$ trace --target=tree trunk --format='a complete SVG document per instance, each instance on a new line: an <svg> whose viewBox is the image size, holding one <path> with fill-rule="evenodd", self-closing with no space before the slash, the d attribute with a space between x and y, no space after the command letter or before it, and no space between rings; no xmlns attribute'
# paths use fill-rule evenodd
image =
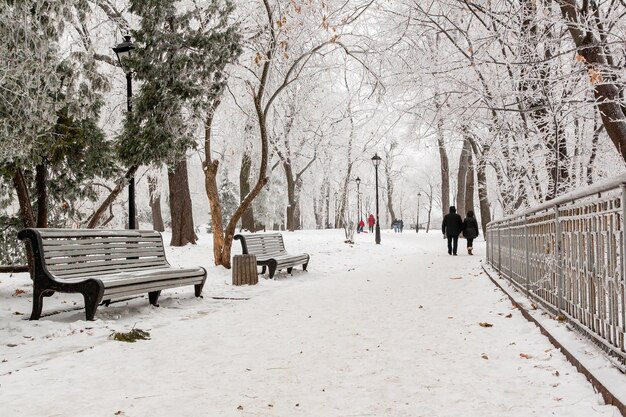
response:
<svg viewBox="0 0 626 417"><path fill-rule="evenodd" d="M457 182L457 196L456 201L457 211L461 216L465 216L466 210L465 204L466 198L467 188L468 166L469 160L468 155L471 151L468 139L464 137L462 150L460 155Z"/></svg>
<svg viewBox="0 0 626 417"><path fill-rule="evenodd" d="M162 215L161 204L161 195L157 188L158 182L157 178L152 176L148 176L150 205L151 209L153 226L153 230L163 232L165 228Z"/></svg>
<svg viewBox="0 0 626 417"><path fill-rule="evenodd" d="M460 214L464 216L467 211L471 211L474 212L474 191L475 187L474 176L475 175L474 168L471 146L468 145L467 162L466 189L465 192L465 202L464 204L465 212Z"/></svg>
<svg viewBox="0 0 626 417"><path fill-rule="evenodd" d="M284 170L286 179L287 191L288 204L287 209L287 222L286 226L288 231L293 231L296 229L295 224L295 182L291 165L289 162L284 162L283 165Z"/></svg>
<svg viewBox="0 0 626 417"><path fill-rule="evenodd" d="M622 103L618 86L611 79L610 74L601 74L607 67L607 58L609 51L602 47L593 30L586 30L585 25L590 19L581 18L576 0L560 0L561 11L568 27L571 36L577 48L578 54L583 57L590 77L590 81L593 85L596 104L602 119L603 124L609 137L622 157L626 162L626 118L620 103Z"/></svg>
<svg viewBox="0 0 626 417"><path fill-rule="evenodd" d="M47 188L48 172L45 164L41 163L36 166L36 174L35 178L37 194L37 228L48 228L48 192Z"/></svg>
<svg viewBox="0 0 626 417"><path fill-rule="evenodd" d="M387 200L386 204L387 208L391 221L395 220L397 219L395 211L393 205L393 201L394 187L392 175L390 167L391 161L386 161L385 167L386 181L386 188Z"/></svg>
<svg viewBox="0 0 626 417"><path fill-rule="evenodd" d="M195 244L197 240L194 228L192 204L189 188L187 165L187 159L184 157L175 163L174 171L168 170L170 204L172 235L170 246L184 246L189 243Z"/></svg>
<svg viewBox="0 0 626 417"><path fill-rule="evenodd" d="M325 184L325 189L324 187L325 192L324 194L325 216L325 228L328 229L333 228L331 227L330 214L330 185L327 179L326 179Z"/></svg>
<svg viewBox="0 0 626 417"><path fill-rule="evenodd" d="M13 177L13 183L17 194L20 211L20 215L24 228L31 228L36 227L35 218L31 203L27 185L21 169L17 168Z"/></svg>
<svg viewBox="0 0 626 417"><path fill-rule="evenodd" d="M472 137L468 137L474 154L477 160L477 169L476 169L478 193L481 219L481 224L484 236L486 240L486 233L487 225L491 220L490 204L488 199L487 188L486 165L484 158L484 155L481 155L476 141Z"/></svg>
<svg viewBox="0 0 626 417"><path fill-rule="evenodd" d="M20 215L24 228L31 228L36 227L35 219L26 182L21 169L17 167L13 177L13 183L17 194L20 211ZM26 253L28 268L32 279L34 268L34 258L32 248L30 243L26 243Z"/></svg>
<svg viewBox="0 0 626 417"><path fill-rule="evenodd" d="M449 163L447 153L444 142L443 129L443 120L438 120L437 140L440 157L441 181L441 193L442 191L441 202L442 216L448 213L450 202L449 195L450 191L449 184Z"/></svg>
<svg viewBox="0 0 626 417"><path fill-rule="evenodd" d="M240 183L240 203L243 202L250 191L250 173L252 165L252 160L248 149L245 148L242 157L239 181ZM241 228L253 232L255 231L254 217L253 206L251 205L243 214L241 218Z"/></svg>

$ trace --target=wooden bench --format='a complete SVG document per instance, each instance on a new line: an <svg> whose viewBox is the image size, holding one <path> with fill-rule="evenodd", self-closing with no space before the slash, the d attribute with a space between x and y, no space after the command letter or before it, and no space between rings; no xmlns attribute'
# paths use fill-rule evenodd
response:
<svg viewBox="0 0 626 417"><path fill-rule="evenodd" d="M239 234L234 236L234 239L241 241L242 249L243 254L252 254L256 256L257 261L257 265L262 266L262 275L266 270L266 266L269 270L269 277L273 278L276 271L286 268L287 272L291 274L293 267L301 264L306 272L310 256L306 254L292 255L286 252L283 240L282 235L278 233L273 234Z"/></svg>
<svg viewBox="0 0 626 417"><path fill-rule="evenodd" d="M32 313L30 319L35 320L40 319L44 296L50 296L55 292L80 293L84 296L87 320L93 320L97 308L101 301L114 299L148 292L149 303L156 306L161 290L186 285L194 285L196 298L200 296L206 277L206 271L203 267L177 268L170 266L166 259L162 238L159 232L151 231L128 230L42 229L29 228L19 232L18 239L30 241L34 256L33 284L34 288Z"/></svg>

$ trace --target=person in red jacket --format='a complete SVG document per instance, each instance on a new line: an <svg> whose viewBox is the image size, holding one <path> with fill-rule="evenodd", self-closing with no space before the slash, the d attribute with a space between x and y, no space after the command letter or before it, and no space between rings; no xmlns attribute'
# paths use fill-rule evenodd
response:
<svg viewBox="0 0 626 417"><path fill-rule="evenodd" d="M364 228L365 224L363 220L364 219L360 219L357 229L357 233L360 233L364 231Z"/></svg>
<svg viewBox="0 0 626 417"><path fill-rule="evenodd" d="M370 233L372 233L374 232L374 228L376 221L374 216L372 215L374 214L370 214L368 220L369 229Z"/></svg>

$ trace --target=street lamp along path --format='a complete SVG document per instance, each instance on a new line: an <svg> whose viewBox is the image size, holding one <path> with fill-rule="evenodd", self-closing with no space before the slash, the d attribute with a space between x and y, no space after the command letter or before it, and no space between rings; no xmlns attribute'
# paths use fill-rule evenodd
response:
<svg viewBox="0 0 626 417"><path fill-rule="evenodd" d="M380 231L379 208L378 180L378 168L382 159L376 154L371 158L373 163L375 167L375 185L376 191L375 189L376 199L376 217L375 238L376 244L380 244L381 240Z"/></svg>
<svg viewBox="0 0 626 417"><path fill-rule="evenodd" d="M127 64L127 60L131 55L131 51L135 49L134 45L129 34L124 36L124 41L112 48L116 54L121 67L126 72L127 88L127 112L132 113L132 73L131 69ZM135 180L133 175L129 179L128 189L129 205L129 210L128 229L137 229L136 222L135 193Z"/></svg>

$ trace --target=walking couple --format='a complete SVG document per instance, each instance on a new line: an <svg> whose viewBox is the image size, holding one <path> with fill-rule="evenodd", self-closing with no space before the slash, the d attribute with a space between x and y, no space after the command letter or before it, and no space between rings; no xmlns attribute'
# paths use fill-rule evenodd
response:
<svg viewBox="0 0 626 417"><path fill-rule="evenodd" d="M447 236L448 244L448 254L456 256L457 255L458 239L461 232L462 232L467 241L467 246L468 254L473 256L473 246L472 248L473 241L479 234L479 228L473 211L468 211L465 220L462 219L460 215L456 213L456 207L451 205L449 214L444 216L442 224L442 230L445 239Z"/></svg>

